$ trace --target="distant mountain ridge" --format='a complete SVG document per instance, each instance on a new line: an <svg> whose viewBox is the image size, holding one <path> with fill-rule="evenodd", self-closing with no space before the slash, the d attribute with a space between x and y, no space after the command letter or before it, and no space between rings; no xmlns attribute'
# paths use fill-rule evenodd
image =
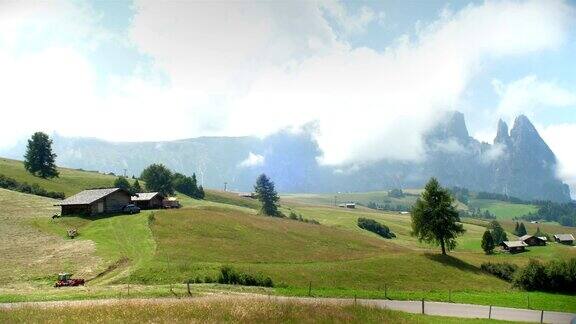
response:
<svg viewBox="0 0 576 324"><path fill-rule="evenodd" d="M127 175L137 175L150 163L163 163L173 170L187 174L194 172L205 186L213 188L223 188L225 181L229 189L246 191L251 189L257 174L265 172L272 178L281 192L315 192L368 191L392 188L421 187L432 176L439 178L443 185L465 187L471 190L499 193L526 199L570 201L569 187L556 177L556 158L527 117L522 115L517 117L510 132L506 123L500 119L493 144L480 142L469 135L463 113L453 111L424 136L425 158L419 162L384 160L348 170L342 170L336 167L318 165L316 158L322 154L310 130L295 134L283 131L263 139L252 137L206 137L160 142L115 143L91 138L74 138L54 136L54 147L59 165L122 174L126 168ZM8 152L0 152L8 157L21 159L24 151L23 144Z"/></svg>

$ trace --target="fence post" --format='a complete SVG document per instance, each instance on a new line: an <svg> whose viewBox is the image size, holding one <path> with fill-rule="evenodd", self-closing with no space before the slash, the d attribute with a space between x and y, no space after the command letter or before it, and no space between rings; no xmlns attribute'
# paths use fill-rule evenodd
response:
<svg viewBox="0 0 576 324"><path fill-rule="evenodd" d="M310 280L309 285L308 296L311 297L311 282Z"/></svg>
<svg viewBox="0 0 576 324"><path fill-rule="evenodd" d="M424 302L425 304L424 299L425 298L422 298L421 305L422 310L422 314L425 314L425 307Z"/></svg>
<svg viewBox="0 0 576 324"><path fill-rule="evenodd" d="M489 314L488 319L491 319L492 307L492 305L489 305Z"/></svg>
<svg viewBox="0 0 576 324"><path fill-rule="evenodd" d="M527 299L528 309L530 309L530 303L529 294L527 294Z"/></svg>
<svg viewBox="0 0 576 324"><path fill-rule="evenodd" d="M543 323L544 310L541 310L540 323Z"/></svg>
<svg viewBox="0 0 576 324"><path fill-rule="evenodd" d="M192 296L190 286L190 278L187 282L187 289L188 295L191 297Z"/></svg>
<svg viewBox="0 0 576 324"><path fill-rule="evenodd" d="M387 284L385 284L385 299L388 299L387 292Z"/></svg>
<svg viewBox="0 0 576 324"><path fill-rule="evenodd" d="M129 298L130 296L130 284L128 283L127 290L127 294Z"/></svg>
<svg viewBox="0 0 576 324"><path fill-rule="evenodd" d="M449 294L448 298L449 296L448 300L451 304L451 290L449 290Z"/></svg>
<svg viewBox="0 0 576 324"><path fill-rule="evenodd" d="M354 306L358 305L357 304L357 296L355 293L354 298Z"/></svg>

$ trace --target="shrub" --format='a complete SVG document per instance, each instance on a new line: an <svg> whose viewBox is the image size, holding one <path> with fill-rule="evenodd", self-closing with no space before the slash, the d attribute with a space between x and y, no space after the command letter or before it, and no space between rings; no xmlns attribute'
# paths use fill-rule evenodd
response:
<svg viewBox="0 0 576 324"><path fill-rule="evenodd" d="M151 225L155 222L155 216L154 212L151 212L148 216L148 223L149 227Z"/></svg>
<svg viewBox="0 0 576 324"><path fill-rule="evenodd" d="M568 261L553 260L545 265L535 260L531 260L527 266L517 272L514 278L514 285L525 290L537 290L555 292L559 292L576 293L576 258L573 258Z"/></svg>
<svg viewBox="0 0 576 324"><path fill-rule="evenodd" d="M254 286L273 287L273 283L271 278L260 275L254 276L250 274L238 272L238 271L228 266L225 266L220 269L220 273L217 282L221 284L228 284L250 286Z"/></svg>
<svg viewBox="0 0 576 324"><path fill-rule="evenodd" d="M390 231L390 230L387 226L376 221L372 219L364 218L358 218L358 219L357 223L360 228L373 232L385 238L391 239L390 238L396 237L394 233Z"/></svg>
<svg viewBox="0 0 576 324"><path fill-rule="evenodd" d="M313 219L306 219L301 216L303 215L299 215L297 214L293 211L291 211L288 217L289 219L307 223L318 225L320 225L321 224L317 221Z"/></svg>
<svg viewBox="0 0 576 324"><path fill-rule="evenodd" d="M481 263L481 270L489 273L497 277L510 282L513 278L514 274L518 268L516 265L507 263Z"/></svg>
<svg viewBox="0 0 576 324"><path fill-rule="evenodd" d="M530 260L529 264L525 267L518 271L518 273L514 277L514 285L521 288L528 290L542 290L546 285L546 280L547 278L545 266L541 263L535 260Z"/></svg>
<svg viewBox="0 0 576 324"><path fill-rule="evenodd" d="M65 194L61 192L48 191L42 188L36 184L30 185L27 183L21 183L14 179L0 174L0 188L36 195L41 196L57 199L65 199Z"/></svg>

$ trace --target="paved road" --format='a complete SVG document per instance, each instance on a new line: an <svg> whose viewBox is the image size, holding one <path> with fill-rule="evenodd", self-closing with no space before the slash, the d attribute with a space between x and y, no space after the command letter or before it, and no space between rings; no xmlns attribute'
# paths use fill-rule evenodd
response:
<svg viewBox="0 0 576 324"><path fill-rule="evenodd" d="M430 302L426 301L424 304L424 314L431 315L445 316L467 318L487 318L512 321L532 322L555 323L561 324L576 323L576 314L572 313L546 311L542 312L538 310L521 309L502 307L467 304L463 304L440 302ZM387 300L359 299L355 301L359 304L413 313L422 313L422 301L407 301ZM300 301L338 303L344 303L348 304L355 303L354 299L303 298L285 297L275 297L279 299L291 300L296 299Z"/></svg>
<svg viewBox="0 0 576 324"><path fill-rule="evenodd" d="M492 307L480 305L437 302L424 302L424 314L466 318L488 318L512 321L533 322L556 323L561 324L576 323L576 314L570 313L547 311L543 312L534 310L499 307ZM270 299L282 302L299 301L297 302L324 304L356 304L414 313L422 313L422 301L407 301L364 299L318 298L271 296L252 294L214 294L207 296L194 298L243 298ZM22 307L68 307L92 305L109 305L128 301L155 304L188 302L190 298L154 298L150 299L113 299L91 300L35 302L7 303L0 303L0 309L12 309Z"/></svg>

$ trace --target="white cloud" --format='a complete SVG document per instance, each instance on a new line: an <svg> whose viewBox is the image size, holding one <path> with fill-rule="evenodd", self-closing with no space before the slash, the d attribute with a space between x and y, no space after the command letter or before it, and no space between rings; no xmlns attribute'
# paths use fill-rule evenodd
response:
<svg viewBox="0 0 576 324"><path fill-rule="evenodd" d="M576 150L574 150L574 140L576 137L576 124L560 124L556 125L551 125L547 127L540 128L539 131L543 138L545 140L557 157L559 161L558 172L559 177L570 186L571 191L573 198L576 198Z"/></svg>
<svg viewBox="0 0 576 324"><path fill-rule="evenodd" d="M422 154L420 136L444 110L456 108L469 81L487 60L556 48L562 44L571 23L571 10L564 2L552 1L502 1L471 5L457 12L445 12L434 24L420 26L416 35L406 35L381 52L366 48L352 48L330 23L327 15L349 35L363 31L368 24L384 16L367 8L351 13L339 4L328 1L314 2L190 2L136 1L136 13L126 40L120 35L117 41L132 44L154 60L155 75L137 73L129 77L109 77L105 80L110 90L103 94L98 91L98 68L86 58L86 52L111 36L102 30L89 10L81 6L66 4L44 17L28 12L42 13L42 7L53 3L31 3L24 9L15 10L4 3L0 5L0 84L7 94L0 97L0 106L5 117L15 122L0 130L0 139L40 129L55 130L65 135L95 136L115 140L155 140L205 135L267 135L283 127L298 126L315 120L318 126L317 139L324 154L321 162L329 164L356 164L385 158L418 159ZM36 26L35 30L68 36L63 40L47 44L38 51L24 55L15 49L14 42L30 31L22 26ZM163 74L169 82L161 82ZM158 124L159 118L169 120Z"/></svg>
<svg viewBox="0 0 576 324"><path fill-rule="evenodd" d="M494 161L501 157L505 152L506 151L506 147L504 145L500 144L496 144L492 146L487 150L487 151L483 153L481 157L483 162L485 163L489 163Z"/></svg>
<svg viewBox="0 0 576 324"><path fill-rule="evenodd" d="M254 152L249 152L249 156L238 164L239 167L247 168L251 167L255 167L263 165L265 161L265 157L262 155L252 153Z"/></svg>
<svg viewBox="0 0 576 324"><path fill-rule="evenodd" d="M345 46L291 65L273 66L262 72L246 94L230 104L232 120L239 122L229 126L245 133L243 126L252 127L242 116L249 118L274 113L274 119L258 130L268 132L287 124L302 124L309 120L318 120L319 129L317 140L324 153L322 163L335 164L374 161L382 158L405 159L417 159L422 156L420 134L433 124L442 111L457 107L462 93L484 59L554 48L560 44L567 27L567 9L561 2L488 2L479 6L470 6L455 14L445 13L439 21L421 29L415 40L402 39L381 53L365 48L350 49Z"/></svg>
<svg viewBox="0 0 576 324"><path fill-rule="evenodd" d="M536 76L531 75L504 85L500 80L493 80L493 86L500 98L497 114L510 119L521 113L531 115L537 111L552 108L561 108L570 107L576 110L576 93L565 89L553 82L539 80Z"/></svg>

